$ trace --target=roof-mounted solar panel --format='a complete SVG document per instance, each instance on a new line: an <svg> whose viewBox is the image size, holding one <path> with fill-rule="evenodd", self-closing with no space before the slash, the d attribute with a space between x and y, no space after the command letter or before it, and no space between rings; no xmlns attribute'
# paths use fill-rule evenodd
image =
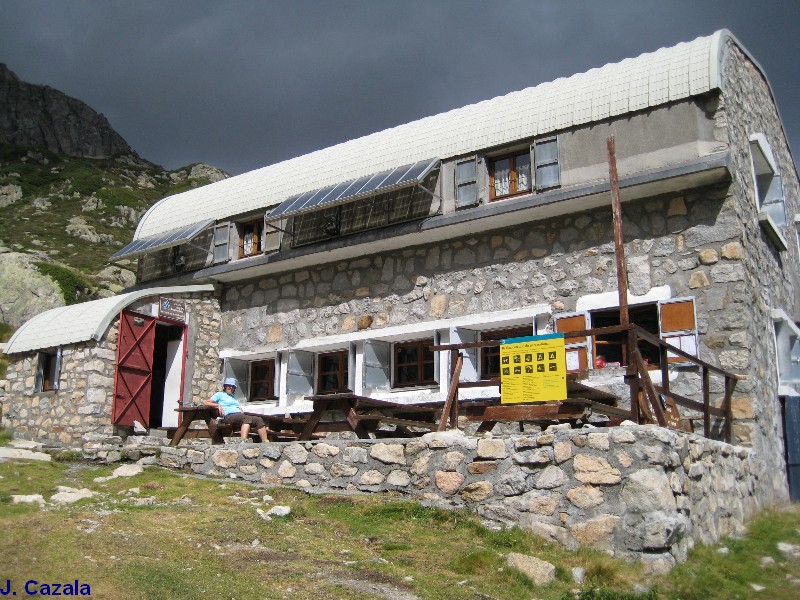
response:
<svg viewBox="0 0 800 600"><path fill-rule="evenodd" d="M191 240L204 230L214 223L214 220L206 220L194 224L138 240L132 242L114 254L110 260L113 261L125 258L132 258L140 256L146 253L178 245Z"/></svg>
<svg viewBox="0 0 800 600"><path fill-rule="evenodd" d="M335 205L354 200L359 198L421 183L439 164L440 158L428 159L323 188L307 192L288 198L270 213L268 217L270 221L285 218L321 208Z"/></svg>

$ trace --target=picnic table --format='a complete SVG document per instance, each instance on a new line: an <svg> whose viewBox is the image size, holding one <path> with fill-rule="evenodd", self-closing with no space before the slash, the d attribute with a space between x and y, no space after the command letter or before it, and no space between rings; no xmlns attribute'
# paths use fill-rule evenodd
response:
<svg viewBox="0 0 800 600"><path fill-rule="evenodd" d="M468 421L480 422L477 433L491 431L498 422L530 422L544 425L555 421L564 422L584 420L594 413L604 414L612 422L619 422L629 417L630 411L616 407L619 398L615 395L592 388L574 380L567 380L567 399L561 401L526 403L500 404L500 398L487 399L480 402L463 403Z"/></svg>
<svg viewBox="0 0 800 600"><path fill-rule="evenodd" d="M368 439L384 424L396 425L395 436L406 436L415 435L418 428L427 431L435 430L438 424L436 417L438 403L408 405L362 396L347 392L305 397L313 403L311 412L291 411L289 406L283 414L260 414L243 410L244 414L261 417L267 428L267 436L270 441L307 440L318 438L323 434L332 432L353 431L359 438ZM217 422L218 409L202 405L185 405L175 410L183 417L170 442L170 446L176 446L185 437L193 421L203 421L207 426L198 430L203 434L207 433L215 445L224 443L224 434L229 426Z"/></svg>
<svg viewBox="0 0 800 600"><path fill-rule="evenodd" d="M220 444L225 442L216 419L219 415L218 409L203 405L184 405L174 410L181 414L181 421L179 426L173 435L169 445L172 446L177 446L189 430L190 426L194 421L201 420L206 423L206 430L209 434L213 443Z"/></svg>
<svg viewBox="0 0 800 600"><path fill-rule="evenodd" d="M299 440L306 440L316 433L336 431L353 431L359 438L367 439L378 430L381 425L391 424L396 425L395 436L415 435L415 428L427 431L435 430L438 425L436 414L440 403L416 404L404 404L357 395L349 392L310 396L305 398L313 403L313 408L299 433Z"/></svg>

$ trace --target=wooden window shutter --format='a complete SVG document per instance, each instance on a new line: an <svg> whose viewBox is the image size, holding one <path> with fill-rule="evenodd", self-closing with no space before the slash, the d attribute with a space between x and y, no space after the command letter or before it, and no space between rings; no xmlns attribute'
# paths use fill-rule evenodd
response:
<svg viewBox="0 0 800 600"><path fill-rule="evenodd" d="M579 313L566 313L555 317L555 328L557 333L565 333L565 339L567 368L568 372L576 372L590 368L589 361L589 338L586 336L570 336L569 333L589 329L589 314L585 312Z"/></svg>
<svg viewBox="0 0 800 600"><path fill-rule="evenodd" d="M659 302L659 313L661 337L664 341L690 354L697 356L697 330L694 298L679 298ZM686 362L684 358L668 352L668 363L681 363Z"/></svg>

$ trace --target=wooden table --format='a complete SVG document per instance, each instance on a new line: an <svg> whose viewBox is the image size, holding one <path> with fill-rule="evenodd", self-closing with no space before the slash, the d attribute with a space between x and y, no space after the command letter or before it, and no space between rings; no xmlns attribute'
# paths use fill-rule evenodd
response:
<svg viewBox="0 0 800 600"><path fill-rule="evenodd" d="M359 438L367 439L383 424L393 424L398 427L397 435L414 435L413 429L435 430L437 426L436 413L441 408L430 404L414 405L397 403L358 395L351 393L339 393L306 397L313 403L313 410L308 416L299 432L298 440L310 440L314 434L322 432L341 431L354 431Z"/></svg>
<svg viewBox="0 0 800 600"><path fill-rule="evenodd" d="M224 444L224 439L220 431L216 419L219 415L218 409L203 405L192 406L187 405L174 409L182 415L182 418L179 426L174 433L169 445L172 446L177 446L189 429L190 425L195 421L200 420L204 421L213 443L220 444Z"/></svg>
<svg viewBox="0 0 800 600"><path fill-rule="evenodd" d="M576 381L567 380L567 399L562 401L510 404L499 404L499 397L487 402L463 403L467 420L482 423L478 428L479 433L490 431L499 422L531 422L541 424L551 423L555 421L574 421L587 418L592 413L605 414L613 423L629 418L630 411L616 407L618 397L614 395L582 384Z"/></svg>

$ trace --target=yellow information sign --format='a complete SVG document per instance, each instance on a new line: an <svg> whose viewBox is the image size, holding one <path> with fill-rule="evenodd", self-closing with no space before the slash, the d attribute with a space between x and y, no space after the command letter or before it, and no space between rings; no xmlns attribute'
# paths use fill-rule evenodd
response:
<svg viewBox="0 0 800 600"><path fill-rule="evenodd" d="M501 404L565 400L567 396L565 344L563 333L507 339L502 341L500 346L501 376Z"/></svg>

